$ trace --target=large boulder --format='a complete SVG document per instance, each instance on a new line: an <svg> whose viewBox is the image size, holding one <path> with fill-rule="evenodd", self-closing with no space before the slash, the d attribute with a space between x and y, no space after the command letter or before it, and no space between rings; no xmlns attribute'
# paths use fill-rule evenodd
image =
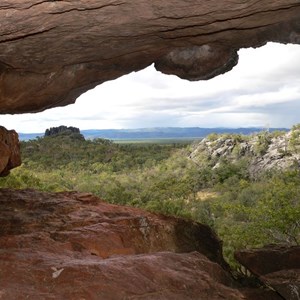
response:
<svg viewBox="0 0 300 300"><path fill-rule="evenodd" d="M244 250L238 251L235 255L236 259L256 276L257 276L264 282L275 290L286 300L300 300L300 246L294 246L292 247L276 245L271 245L260 249Z"/></svg>
<svg viewBox="0 0 300 300"><path fill-rule="evenodd" d="M31 190L14 191L3 188L0 192L0 250L0 298L8 300L21 299L108 299L156 299L179 299L227 300L241 299L256 300L260 299L279 300L278 296L270 290L243 288L233 280L228 265L223 261L221 242L209 227L190 221L149 213L139 209L108 204L90 194L74 193L44 193Z"/></svg>
<svg viewBox="0 0 300 300"><path fill-rule="evenodd" d="M2 0L0 7L0 113L16 113L40 111L52 107L73 103L79 95L99 84L131 72L140 70L154 63L157 69L168 74L175 74L183 78L191 80L208 79L229 70L238 63L237 49L248 47L259 47L270 41L285 43L300 43L300 6L298 0L227 1L213 0L184 1L180 0L132 0L72 1Z"/></svg>
<svg viewBox="0 0 300 300"><path fill-rule="evenodd" d="M13 130L8 130L0 125L0 177L8 175L10 170L20 165L21 165L20 147L19 143L18 134Z"/></svg>

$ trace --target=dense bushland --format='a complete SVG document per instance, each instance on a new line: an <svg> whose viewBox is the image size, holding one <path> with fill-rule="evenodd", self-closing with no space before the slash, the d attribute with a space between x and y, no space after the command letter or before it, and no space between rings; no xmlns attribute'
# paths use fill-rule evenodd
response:
<svg viewBox="0 0 300 300"><path fill-rule="evenodd" d="M224 254L234 266L233 253L235 249L260 246L270 243L298 244L300 240L300 171L296 169L262 174L254 179L249 175L247 157L232 161L224 159L220 161L217 168L212 168L211 163L204 158L201 167L188 158L192 146L183 144L116 144L105 139L84 140L80 134L72 133L45 137L21 143L23 162L22 166L12 171L10 176L0 179L0 187L32 188L48 191L76 190L93 193L112 203L137 206L153 211L190 218L207 224L213 227L224 241Z"/></svg>

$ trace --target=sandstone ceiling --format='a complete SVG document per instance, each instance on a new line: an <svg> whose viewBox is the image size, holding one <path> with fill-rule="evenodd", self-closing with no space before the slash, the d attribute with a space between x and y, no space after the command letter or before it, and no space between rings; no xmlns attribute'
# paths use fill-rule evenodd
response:
<svg viewBox="0 0 300 300"><path fill-rule="evenodd" d="M230 70L238 61L237 51L241 48L262 46L269 41L300 44L300 0L222 0L150 0L98 0L80 1L2 0L0 4L0 114L13 113L34 112L57 106L61 106L73 103L80 94L108 80L112 80L127 73L140 70L154 63L157 70L189 80L208 79Z"/></svg>

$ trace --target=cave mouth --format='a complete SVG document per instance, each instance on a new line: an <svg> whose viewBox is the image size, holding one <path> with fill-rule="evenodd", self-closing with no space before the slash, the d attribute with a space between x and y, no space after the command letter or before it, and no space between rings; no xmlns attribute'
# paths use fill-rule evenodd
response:
<svg viewBox="0 0 300 300"><path fill-rule="evenodd" d="M267 129L251 139L240 134L211 135L197 144L189 145L188 156L186 146L173 145L165 160L156 160L170 145L148 144L141 147L133 144L123 146L104 139L86 140L77 128L62 126L46 130L45 137L22 142L24 164L7 176L10 168L20 165L17 133L10 131L5 141L13 150L3 147L0 167L7 165L2 171L1 188L4 180L6 189L0 188L1 198L5 216L0 237L7 235L12 239L23 239L18 249L23 257L35 255L38 259L39 273L52 271L52 281L50 285L44 277L42 286L52 285L54 280L75 269L65 252L81 263L88 272L90 265L105 261L106 268L112 262L129 260L133 270L137 271L137 261L150 257L151 263L162 255L165 259L158 264L161 271L168 259L170 263L167 274L176 265L176 275L184 269L195 275L196 270L203 273L203 265L214 264L213 277L218 269L235 293L240 293L232 286L247 287L247 295L252 292L255 300L259 292L274 296L278 292L287 299L294 293L284 287L297 283L293 276L289 276L290 269L295 267L295 258L299 253L299 206L293 197L300 196L299 169L260 177L266 166L266 159L286 158L285 163L298 160L300 126L294 126L291 132L267 132L270 126L290 127L298 121L296 111L300 94L298 74L300 69L296 62L300 61L300 48L293 45L269 44L259 49L240 50L240 64L230 72L204 82L186 82L176 77L157 73L152 66L142 71L124 76L112 82L107 82L79 97L77 103L63 108L55 108L41 113L13 116L22 120L21 131L25 129L24 120L31 132L42 133L40 129L62 124L99 128L102 120L107 128L122 127L204 127L241 127L258 126ZM202 258L201 267L196 268L194 260L191 267L184 261L184 267L178 266L178 260ZM203 146L212 154L206 161L214 161L201 170L203 163ZM245 164L250 158L240 156L241 150L257 158L252 166ZM57 249L64 255L59 267L49 266L59 261ZM225 156L229 152L236 156L234 164ZM142 161L141 148L149 159ZM6 128L0 128L2 137L7 133ZM49 226L51 226L50 243L53 248L49 247ZM25 276L21 284L29 286ZM181 190L186 190L187 194L178 196ZM274 259L281 263L273 268ZM152 273L149 265L144 274ZM138 164L138 170L127 167ZM114 153L120 159L115 164ZM263 243L273 243L260 249ZM39 244L37 254L33 245ZM157 281L160 290L164 283ZM276 67L277 57L282 58ZM32 272L32 265L25 267ZM76 223L76 231L70 230ZM111 225L116 231L108 231ZM39 266L42 261L47 267ZM169 260L176 257L176 263ZM90 296L95 288L88 291ZM278 276L272 281L274 273Z"/></svg>
<svg viewBox="0 0 300 300"><path fill-rule="evenodd" d="M56 141L50 137L22 143L28 156L44 150L48 156L39 153L31 160L27 157L20 168L16 168L10 175L2 179L15 189L0 189L0 203L3 206L0 220L1 270L4 275L0 279L0 299L34 298L39 294L49 298L91 298L97 293L98 298L154 297L189 299L195 291L195 300L200 295L208 299L222 297L228 299L292 299L299 290L299 246L287 251L285 249L264 249L235 256L271 287L273 291L260 289L249 295L248 291L228 290L235 286L229 273L211 264L199 254L222 259L221 243L208 227L172 217L157 219L157 215L124 206L111 206L88 193L48 193L49 189L60 191L60 185L74 191L79 183L82 189L93 187L93 193L108 192L100 196L104 199L116 193L112 202L121 204L128 200L127 177L139 190L149 176L154 182L153 187L174 188L177 197L191 179L197 213L213 226L219 226L220 234L234 235L237 248L249 246L249 233L260 247L263 239L257 238L259 229L266 229L261 238L289 239L296 233L299 236L300 175L298 165L295 172L251 182L245 175L243 161L238 159L238 170L230 164L221 165L220 172L209 165L202 173L193 169L187 180L183 174L191 156L179 155L170 159L158 172L124 169L121 179L116 180L117 172L121 166L129 166L137 160L136 149L114 145L100 139L97 144L99 151L93 156L92 141L62 137ZM268 1L5 1L0 5L0 114L35 113L52 108L73 104L81 93L103 84L96 90L108 87L110 80L155 65L156 69L191 81L209 79L210 90L203 89L202 83L192 83L184 91L184 98L177 89L184 81L176 81L175 87L145 78L138 101L132 95L129 103L117 102L113 105L113 99L97 95L97 104L80 97L77 104L69 107L74 111L46 110L44 114L22 115L19 129L13 116L5 125L20 131L31 131L35 123L42 116L35 131L41 132L65 119L64 125L82 127L80 121L111 121L104 126L113 127L153 126L152 121L163 126L197 126L200 120L208 126L219 124L259 124L267 128L274 124L291 126L295 112L298 111L299 85L297 74L299 57L290 53L277 55L276 65L280 66L280 72L269 68L260 79L256 71L270 57L260 60L247 67L255 71L243 78L237 77L226 84L225 75L211 79L232 69L234 73L238 61L237 51L244 48L264 46L267 41L300 44L299 0ZM273 137L265 130L257 139L259 147L252 147L256 154L265 156L273 139L284 144L289 137L291 149L283 149L270 157L292 159L300 150L300 126L293 127L290 135L277 133ZM20 150L16 132L0 128L0 172L7 176L10 169L20 165ZM229 188L229 194L220 199L227 207L209 207L209 203L198 201L199 177L217 179L223 189ZM184 215L186 202L178 197L175 208L164 190L149 196L149 185L140 203L148 204L148 208ZM144 240L146 253L151 245L153 251L171 250L171 254L143 256L142 242ZM156 147L147 148L147 168L153 166L153 156L160 154ZM110 168L105 163L111 163L113 151L128 151ZM232 218L224 224L216 221L228 207L236 209L227 215ZM233 258L232 239L223 249L229 259ZM58 170L54 155L64 154L60 158L65 163L71 162ZM250 140L241 141L237 155L249 148ZM109 149L100 163L87 161ZM227 151L234 139L221 139ZM204 142L213 147L219 144L212 137ZM116 95L117 100L127 96L126 84L123 93ZM249 227L249 221L258 220L260 226ZM193 93L192 84L199 84L198 93ZM242 196L235 197L235 189L243 190ZM294 62L287 68L284 64L285 58ZM224 89L216 93L218 79ZM222 200L238 200L237 206ZM173 172L172 168L178 162L179 172ZM92 166L93 170L85 172L84 165ZM18 191L30 184L34 189ZM204 190L205 197L217 196ZM173 96L162 95L169 88ZM86 107L91 106L94 110L85 114ZM159 174L163 168L170 176ZM106 181L99 185L101 175ZM52 177L44 171L51 169ZM156 94L148 91L156 87ZM244 214L251 211L251 219ZM186 256L186 251L197 251ZM238 227L230 221L240 222ZM111 114L109 107L116 108ZM100 115L95 108L100 106ZM212 252L205 247L211 245Z"/></svg>

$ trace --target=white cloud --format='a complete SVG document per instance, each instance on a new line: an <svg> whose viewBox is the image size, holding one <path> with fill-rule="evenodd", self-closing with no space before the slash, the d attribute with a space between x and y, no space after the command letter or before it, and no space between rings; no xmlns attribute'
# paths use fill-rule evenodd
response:
<svg viewBox="0 0 300 300"><path fill-rule="evenodd" d="M107 82L84 94L78 98L76 103L63 108L54 108L41 113L12 116L0 116L0 124L9 128L14 128L20 132L42 132L49 127L61 125L76 126L82 129L101 128L126 128L172 126L191 126L208 127L227 126L231 127L262 126L268 124L273 127L289 126L300 121L297 114L300 100L300 47L295 45L283 45L271 43L259 49L243 49L239 51L240 57L239 64L230 72L207 81L193 82L184 81L174 76L168 76L154 70L152 66L142 71L124 76L116 80Z"/></svg>

